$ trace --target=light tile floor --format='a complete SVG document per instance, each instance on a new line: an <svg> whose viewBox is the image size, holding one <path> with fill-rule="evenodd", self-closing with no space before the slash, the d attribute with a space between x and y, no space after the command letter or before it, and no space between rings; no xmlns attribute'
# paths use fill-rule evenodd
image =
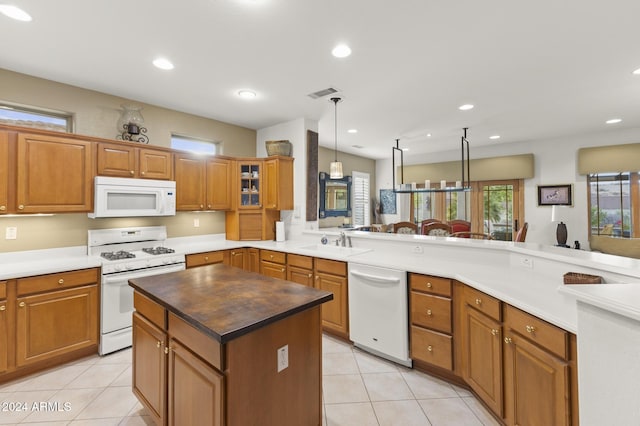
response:
<svg viewBox="0 0 640 426"><path fill-rule="evenodd" d="M373 356L333 337L323 336L323 378L324 426L449 425L499 425L468 391L432 377ZM0 385L0 424L59 425L149 425L153 423L131 392L131 348L104 357L94 356L15 381Z"/></svg>

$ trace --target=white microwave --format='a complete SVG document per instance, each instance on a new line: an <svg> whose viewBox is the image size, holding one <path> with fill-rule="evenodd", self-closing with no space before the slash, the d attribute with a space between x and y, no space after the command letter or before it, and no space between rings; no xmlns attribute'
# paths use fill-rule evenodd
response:
<svg viewBox="0 0 640 426"><path fill-rule="evenodd" d="M141 179L96 176L94 183L94 212L87 215L91 218L124 217L159 216L173 216L176 212L176 181Z"/></svg>

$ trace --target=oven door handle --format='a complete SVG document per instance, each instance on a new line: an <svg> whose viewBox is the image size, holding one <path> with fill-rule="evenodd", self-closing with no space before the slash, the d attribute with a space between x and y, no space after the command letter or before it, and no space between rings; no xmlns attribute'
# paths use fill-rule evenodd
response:
<svg viewBox="0 0 640 426"><path fill-rule="evenodd" d="M108 276L103 277L102 282L105 285L128 285L128 280L139 278L184 270L185 268L184 264L180 264L172 267L168 267L154 270L145 270L137 272L124 273Z"/></svg>

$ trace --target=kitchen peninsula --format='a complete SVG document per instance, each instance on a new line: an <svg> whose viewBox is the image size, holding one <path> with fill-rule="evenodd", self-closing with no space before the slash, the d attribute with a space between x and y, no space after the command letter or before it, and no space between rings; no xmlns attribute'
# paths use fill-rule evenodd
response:
<svg viewBox="0 0 640 426"><path fill-rule="evenodd" d="M268 277L229 266L218 264L152 277L131 280L136 311L133 324L133 391L158 424L199 424L222 425L273 424L284 425L321 424L321 342L320 305L334 298L331 293Z"/></svg>

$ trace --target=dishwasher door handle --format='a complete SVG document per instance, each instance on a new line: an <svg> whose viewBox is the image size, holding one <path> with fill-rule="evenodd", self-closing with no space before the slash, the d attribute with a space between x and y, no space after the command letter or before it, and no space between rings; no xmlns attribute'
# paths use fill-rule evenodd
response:
<svg viewBox="0 0 640 426"><path fill-rule="evenodd" d="M373 282L391 284L398 284L400 281L400 279L395 277L384 277L363 273L356 270L351 270L350 272L353 276L365 279Z"/></svg>

